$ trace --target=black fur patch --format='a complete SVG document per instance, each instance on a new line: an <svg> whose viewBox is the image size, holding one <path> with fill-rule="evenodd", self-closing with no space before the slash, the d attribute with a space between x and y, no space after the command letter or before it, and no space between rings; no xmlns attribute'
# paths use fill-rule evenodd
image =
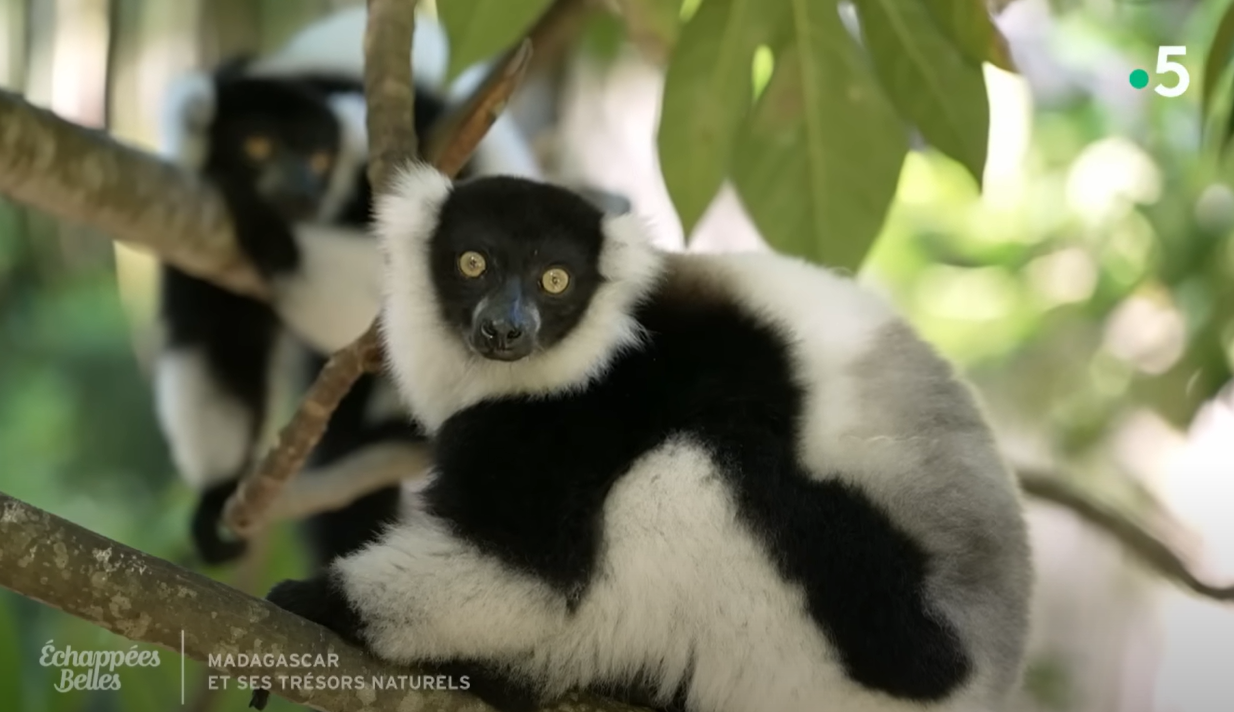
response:
<svg viewBox="0 0 1234 712"><path fill-rule="evenodd" d="M207 488L200 496L194 513L191 527L194 545L200 558L209 565L221 564L235 559L243 555L247 549L247 542L241 539L231 538L224 538L221 528L222 513L226 502L238 486L238 479L232 479Z"/></svg>
<svg viewBox="0 0 1234 712"><path fill-rule="evenodd" d="M267 305L222 289L165 264L162 271L160 311L167 330L168 348L172 350L195 350L202 354L214 383L253 414L253 426L248 434L249 444L255 440L265 412L270 355L279 325L276 317ZM201 494L194 513L191 530L195 549L202 560L212 565L238 558L245 550L244 541L223 539L219 530L219 515L241 472L208 473L223 480Z"/></svg>
<svg viewBox="0 0 1234 712"><path fill-rule="evenodd" d="M473 317L480 302L515 289L523 302L533 305L541 318L536 338L540 349L549 348L577 325L602 278L597 267L603 236L601 230L602 213L593 205L569 191L509 177L487 177L459 184L442 205L438 227L429 243L432 273L441 311L447 323L464 335L473 332ZM549 294L540 283L545 271L554 267L565 269L570 279L564 292ZM460 257L469 250L482 254L487 268L477 277L466 277L459 268Z"/></svg>
<svg viewBox="0 0 1234 712"><path fill-rule="evenodd" d="M971 674L971 662L951 624L928 607L923 586L930 563L925 551L860 490L834 479L819 482L801 469L796 456L803 399L785 347L785 337L752 318L720 294L658 293L637 315L650 337L644 349L618 357L605 379L584 392L546 398L506 398L484 402L454 415L440 429L435 445L440 475L424 494L430 511L450 522L455 532L508 563L543 578L572 600L584 594L595 570L603 533L602 506L612 486L639 456L682 433L708 448L736 494L739 514L787 580L799 583L807 593L809 612L834 646L847 673L862 685L907 700L932 701L952 693ZM448 309L462 300L451 265L441 255L478 242L500 255L541 247L544 234L553 248L572 239L558 233L570 220L581 224L572 248L581 260L594 260L582 273L595 275L595 217L545 191L531 191L486 178L487 190L474 192L477 201L446 202L444 225L469 225L452 233L444 245L434 248L434 265ZM510 225L510 233L496 233L496 225Z"/></svg>

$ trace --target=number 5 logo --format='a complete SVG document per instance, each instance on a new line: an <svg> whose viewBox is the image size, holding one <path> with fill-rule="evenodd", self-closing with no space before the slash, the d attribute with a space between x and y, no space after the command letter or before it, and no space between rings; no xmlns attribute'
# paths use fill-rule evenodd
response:
<svg viewBox="0 0 1234 712"><path fill-rule="evenodd" d="M1154 89L1159 95L1170 98L1179 96L1188 88L1190 79L1188 71L1182 64L1168 60L1172 56L1186 54L1186 48L1182 46L1160 46L1159 50L1156 73L1160 74L1171 72L1178 76L1178 81L1172 88L1159 83Z"/></svg>

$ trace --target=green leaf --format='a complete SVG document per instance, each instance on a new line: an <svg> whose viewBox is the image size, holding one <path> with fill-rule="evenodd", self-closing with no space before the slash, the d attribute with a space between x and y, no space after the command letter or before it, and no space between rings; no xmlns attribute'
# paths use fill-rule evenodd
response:
<svg viewBox="0 0 1234 712"><path fill-rule="evenodd" d="M1218 83L1225 71L1225 66L1234 50L1234 4L1225 11L1219 24L1205 61L1203 76L1201 106L1201 125L1203 126L1211 110L1211 103Z"/></svg>
<svg viewBox="0 0 1234 712"><path fill-rule="evenodd" d="M733 141L753 101L751 83L753 57L758 46L769 41L780 15L773 8L784 8L784 2L763 0L706 0L682 29L667 67L657 140L660 164L664 180L687 237L717 193L727 173Z"/></svg>
<svg viewBox="0 0 1234 712"><path fill-rule="evenodd" d="M980 186L987 154L989 126L989 108L983 71L980 65L968 62L931 23L924 5L914 1L896 0L858 0L857 6L861 19L862 32L872 56L876 73L899 112L916 126L926 141L964 165Z"/></svg>
<svg viewBox="0 0 1234 712"><path fill-rule="evenodd" d="M934 25L938 27L948 39L957 46L968 60L975 63L989 62L1002 69L1014 72L1016 68L1011 58L1006 40L991 19L984 0L923 0ZM917 14L917 2L910 0L897 0L896 5Z"/></svg>
<svg viewBox="0 0 1234 712"><path fill-rule="evenodd" d="M815 0L788 0L792 11L791 35L777 53L773 75L739 137L733 160L733 178L746 209L766 240L776 249L834 267L857 270L882 226L887 209L894 196L907 145L904 127L865 64L859 49L844 27L832 3Z"/></svg>
<svg viewBox="0 0 1234 712"><path fill-rule="evenodd" d="M445 28L449 44L449 66L447 72L448 81L454 79L465 69L477 62L491 58L496 54L512 47L522 38L548 6L552 0L437 0L438 15Z"/></svg>

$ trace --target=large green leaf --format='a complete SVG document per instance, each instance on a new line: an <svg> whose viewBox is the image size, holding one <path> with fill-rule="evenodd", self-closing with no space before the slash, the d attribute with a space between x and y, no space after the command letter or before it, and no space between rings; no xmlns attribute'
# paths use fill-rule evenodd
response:
<svg viewBox="0 0 1234 712"><path fill-rule="evenodd" d="M835 267L857 270L878 233L897 186L899 173L908 146L904 127L868 69L857 46L845 29L832 3L815 0L790 0L792 32L777 53L773 75L739 137L733 160L733 178L744 205L766 240L777 250Z"/></svg>
<svg viewBox="0 0 1234 712"><path fill-rule="evenodd" d="M989 108L983 71L980 65L968 62L929 20L929 14L924 5L914 0L858 0L857 6L866 43L872 55L876 73L901 115L913 123L929 143L965 166L980 186L987 154L989 125Z"/></svg>
<svg viewBox="0 0 1234 712"><path fill-rule="evenodd" d="M706 0L681 30L669 63L665 81L657 141L662 174L687 237L716 194L727 174L733 141L753 101L752 64L756 48L770 40L783 0Z"/></svg>
<svg viewBox="0 0 1234 712"><path fill-rule="evenodd" d="M1234 51L1234 5L1231 5L1224 14L1219 24L1206 57L1203 73L1201 103L1201 127L1203 128L1209 116L1215 91L1219 81L1225 73L1226 65ZM1224 146L1225 137L1223 132L1221 145Z"/></svg>
<svg viewBox="0 0 1234 712"><path fill-rule="evenodd" d="M513 46L528 30L549 5L552 0L437 0L438 16L446 30L450 48L448 78L453 79L462 71L476 62L488 59L494 55Z"/></svg>
<svg viewBox="0 0 1234 712"><path fill-rule="evenodd" d="M1016 71L1005 39L990 17L984 0L923 0L935 25L958 47L967 59L978 64L988 62L1007 71ZM895 0L895 6L911 6L915 15L917 0Z"/></svg>

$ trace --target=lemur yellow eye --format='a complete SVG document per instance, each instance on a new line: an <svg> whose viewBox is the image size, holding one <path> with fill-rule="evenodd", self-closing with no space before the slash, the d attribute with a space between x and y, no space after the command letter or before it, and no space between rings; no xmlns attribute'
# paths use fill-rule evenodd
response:
<svg viewBox="0 0 1234 712"><path fill-rule="evenodd" d="M320 175L325 173L330 167L332 163L332 157L330 153L326 151L318 151L311 156L309 164L310 170L314 173Z"/></svg>
<svg viewBox="0 0 1234 712"><path fill-rule="evenodd" d="M244 150L246 154L250 159L258 161L264 160L269 157L272 151L272 146L271 142L268 138L261 136L252 136L247 139L244 144Z"/></svg>
<svg viewBox="0 0 1234 712"><path fill-rule="evenodd" d="M542 276L541 281L541 285L544 290L552 294L561 294L567 287L570 280L569 274L563 268L555 267L547 270Z"/></svg>
<svg viewBox="0 0 1234 712"><path fill-rule="evenodd" d="M459 259L458 264L460 271L466 276L470 278L475 278L481 276L484 272L486 268L486 262L484 258L480 253L473 251L467 251L462 254Z"/></svg>

